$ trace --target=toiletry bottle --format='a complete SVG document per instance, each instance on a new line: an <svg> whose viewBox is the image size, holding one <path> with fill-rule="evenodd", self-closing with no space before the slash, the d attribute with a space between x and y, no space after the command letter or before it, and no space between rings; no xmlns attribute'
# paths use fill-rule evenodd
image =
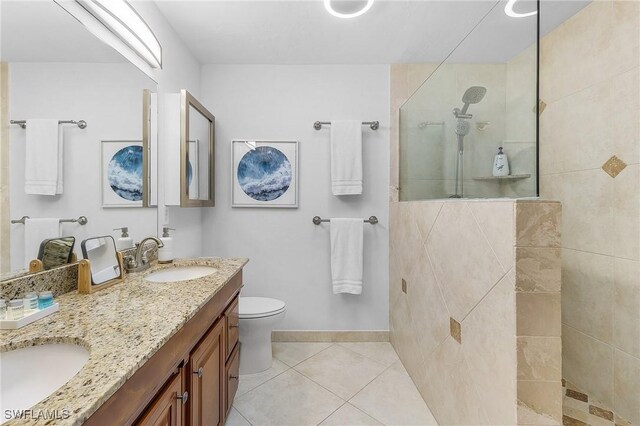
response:
<svg viewBox="0 0 640 426"><path fill-rule="evenodd" d="M23 299L24 305L24 309L26 315L27 311L30 311L28 312L39 309L38 308L38 297L35 293L31 292L25 294Z"/></svg>
<svg viewBox="0 0 640 426"><path fill-rule="evenodd" d="M39 294L38 301L38 308L40 309L44 309L53 305L53 296L51 291L44 291Z"/></svg>
<svg viewBox="0 0 640 426"><path fill-rule="evenodd" d="M120 251L134 247L133 240L128 233L128 227L123 227L121 228L116 228L113 230L121 230L121 235L116 241L116 250Z"/></svg>
<svg viewBox="0 0 640 426"><path fill-rule="evenodd" d="M158 263L169 263L173 262L173 255L172 238L169 234L169 230L176 230L165 225L163 228L163 236L159 239L163 242L164 246L158 249Z"/></svg>
<svg viewBox="0 0 640 426"><path fill-rule="evenodd" d="M24 314L24 303L22 299L15 299L10 301L7 310L7 319L12 320L18 320L23 318Z"/></svg>
<svg viewBox="0 0 640 426"><path fill-rule="evenodd" d="M493 168L493 176L499 177L504 176L509 176L509 166L508 159L506 155L503 151L503 147L499 147L497 155L495 156Z"/></svg>

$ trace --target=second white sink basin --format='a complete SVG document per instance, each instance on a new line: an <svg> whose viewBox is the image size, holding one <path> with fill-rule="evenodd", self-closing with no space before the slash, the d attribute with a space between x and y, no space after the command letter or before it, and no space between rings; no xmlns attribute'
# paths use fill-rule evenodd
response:
<svg viewBox="0 0 640 426"><path fill-rule="evenodd" d="M47 344L43 345L28 347L0 353L0 395L1 423L8 420L5 416L5 410L23 410L28 409L50 395L76 375L89 359L89 353L84 347L70 344Z"/></svg>
<svg viewBox="0 0 640 426"><path fill-rule="evenodd" d="M145 277L145 280L153 282L173 282L190 280L200 278L214 273L218 271L217 268L210 266L186 266L182 267L178 267L165 269L154 272Z"/></svg>

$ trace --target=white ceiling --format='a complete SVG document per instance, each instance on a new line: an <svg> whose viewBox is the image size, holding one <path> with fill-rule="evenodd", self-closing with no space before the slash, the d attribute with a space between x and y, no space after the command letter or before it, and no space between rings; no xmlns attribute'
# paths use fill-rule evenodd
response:
<svg viewBox="0 0 640 426"><path fill-rule="evenodd" d="M439 0L429 1L377 0L369 12L355 19L340 19L327 14L321 0L285 0L281 1L259 0L231 1L225 0L192 1L160 0L158 6L175 30L201 63L315 64L372 64L441 62L490 10L488 17L461 46L456 59L460 62L505 62L535 42L536 18L511 19L504 14L504 0L496 6L496 0ZM588 4L589 0L543 0L543 33L547 32ZM524 11L536 4L531 0L521 0L515 9Z"/></svg>
<svg viewBox="0 0 640 426"><path fill-rule="evenodd" d="M0 0L0 60L8 62L75 62L100 63L127 62L122 56L99 40L90 33L73 17L51 0L21 1Z"/></svg>
<svg viewBox="0 0 640 426"><path fill-rule="evenodd" d="M441 62L478 22L482 21L460 46L450 60L458 62L502 62L508 60L535 41L535 18L514 19L504 15L504 0L496 6L496 0L376 0L370 11L361 17L348 20L335 18L325 11L322 0L198 0L194 1L156 0L158 7L198 60L203 63L321 64L372 64ZM124 62L124 58L90 34L82 25L51 0L0 0L0 59L9 62ZM541 0L543 33L547 32L588 4L589 0ZM528 10L534 0L518 0L518 10Z"/></svg>

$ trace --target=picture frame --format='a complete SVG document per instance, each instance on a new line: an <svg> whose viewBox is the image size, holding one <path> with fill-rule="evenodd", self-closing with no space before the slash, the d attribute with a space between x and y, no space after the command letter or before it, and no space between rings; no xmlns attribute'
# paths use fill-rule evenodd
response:
<svg viewBox="0 0 640 426"><path fill-rule="evenodd" d="M231 185L232 207L286 208L298 208L298 141L262 140L232 140L231 154L232 172Z"/></svg>
<svg viewBox="0 0 640 426"><path fill-rule="evenodd" d="M143 140L102 140L101 145L102 202L102 208L143 207L143 159L144 155Z"/></svg>

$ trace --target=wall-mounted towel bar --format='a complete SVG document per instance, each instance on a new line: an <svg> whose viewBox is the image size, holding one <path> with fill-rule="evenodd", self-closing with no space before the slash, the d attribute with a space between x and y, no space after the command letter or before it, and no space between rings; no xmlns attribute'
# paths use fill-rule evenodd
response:
<svg viewBox="0 0 640 426"><path fill-rule="evenodd" d="M89 222L86 216L80 216L79 218L75 219L60 219L59 222L62 223L77 223L80 225L85 225ZM13 224L25 224L25 220L30 218L28 217L30 216L23 216L21 219L17 220L11 220L12 225Z"/></svg>
<svg viewBox="0 0 640 426"><path fill-rule="evenodd" d="M77 120L60 120L59 119L58 124L72 124L76 125L81 129L85 129L87 126L87 122L83 120L75 121ZM10 124L16 124L20 126L21 128L25 129L26 127L26 120L10 120Z"/></svg>
<svg viewBox="0 0 640 426"><path fill-rule="evenodd" d="M362 122L362 125L368 125L373 130L377 130L379 127L379 121L370 121L366 122ZM328 125L332 124L330 122L326 122L316 121L313 125L313 126L315 130L319 130L321 129L323 125Z"/></svg>
<svg viewBox="0 0 640 426"><path fill-rule="evenodd" d="M319 216L315 216L312 220L315 225L319 225L322 223L326 222L330 222L330 219L323 219ZM370 218L368 219L364 219L363 221L370 224L374 225L378 223L379 222L376 216L370 216Z"/></svg>

